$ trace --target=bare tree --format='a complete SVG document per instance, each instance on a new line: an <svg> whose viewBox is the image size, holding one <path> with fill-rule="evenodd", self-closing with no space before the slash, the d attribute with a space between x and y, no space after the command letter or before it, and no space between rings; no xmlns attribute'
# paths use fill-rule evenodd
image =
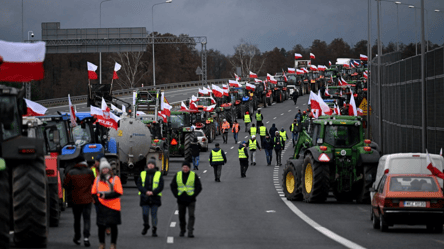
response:
<svg viewBox="0 0 444 249"><path fill-rule="evenodd" d="M257 46L243 40L242 39L240 44L234 47L235 53L230 60L233 67L237 67L240 66L244 77L249 74L250 71L257 72L261 71L261 70L266 58L262 58L261 52Z"/></svg>
<svg viewBox="0 0 444 249"><path fill-rule="evenodd" d="M123 89L132 88L136 87L147 74L151 72L150 69L150 65L147 61L149 60L143 60L144 52L120 52L122 53L117 53L112 56L111 55L111 59L118 63L122 66L118 73L119 79L115 80L114 82Z"/></svg>

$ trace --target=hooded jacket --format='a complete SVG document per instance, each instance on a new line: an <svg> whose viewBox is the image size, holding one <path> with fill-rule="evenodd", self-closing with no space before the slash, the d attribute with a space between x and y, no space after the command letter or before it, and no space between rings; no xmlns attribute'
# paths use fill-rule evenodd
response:
<svg viewBox="0 0 444 249"><path fill-rule="evenodd" d="M154 174L159 170L156 166L153 170L151 170L147 168L145 168L146 174L145 182L145 186L142 186L142 181L141 177L138 178L137 183L137 187L140 192L141 192L140 197L140 206L148 205L152 205L161 206L161 197L157 195L163 191L164 185L164 181L162 175L161 175L158 186L155 190L152 189L153 183ZM145 195L147 191L153 191L153 195L149 196Z"/></svg>
<svg viewBox="0 0 444 249"><path fill-rule="evenodd" d="M246 156L246 158L239 158L240 161L247 161L248 163L249 157L248 149L245 149L248 147L244 147L242 143L241 145L240 143L239 148L240 149L244 148L244 153Z"/></svg>
<svg viewBox="0 0 444 249"><path fill-rule="evenodd" d="M270 137L273 138L275 136L275 132L278 131L278 130L275 125L274 123L271 128L269 130Z"/></svg>
<svg viewBox="0 0 444 249"><path fill-rule="evenodd" d="M267 150L272 150L273 148L273 142L271 138L264 138L263 140L263 144L262 144L264 149Z"/></svg>
<svg viewBox="0 0 444 249"><path fill-rule="evenodd" d="M200 151L202 147L199 142L192 142L190 145L191 149L191 153L193 157L199 156L200 155Z"/></svg>
<svg viewBox="0 0 444 249"><path fill-rule="evenodd" d="M67 173L63 183L65 189L71 192L72 200L73 204L85 204L92 203L93 199L91 195L91 191L95 178L92 170L87 165L86 161L78 163Z"/></svg>

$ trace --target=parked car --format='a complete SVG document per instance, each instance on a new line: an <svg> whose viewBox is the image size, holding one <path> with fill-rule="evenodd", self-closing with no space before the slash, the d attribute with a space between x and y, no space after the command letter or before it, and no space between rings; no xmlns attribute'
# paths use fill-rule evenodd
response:
<svg viewBox="0 0 444 249"><path fill-rule="evenodd" d="M428 230L442 233L444 220L444 200L443 193L435 176L427 174L385 174L382 178L377 188L371 188L371 192L374 192L374 197L371 204L372 208L372 212L373 228L383 231L387 231L388 227L396 224L417 225L426 225Z"/></svg>
<svg viewBox="0 0 444 249"><path fill-rule="evenodd" d="M198 143L201 145L202 149L202 151L208 151L208 140L203 130L194 130L194 134L197 139L198 139Z"/></svg>

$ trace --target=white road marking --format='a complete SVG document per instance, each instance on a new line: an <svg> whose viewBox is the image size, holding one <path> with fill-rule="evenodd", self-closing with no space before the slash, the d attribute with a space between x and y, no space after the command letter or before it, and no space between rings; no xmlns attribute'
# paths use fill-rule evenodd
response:
<svg viewBox="0 0 444 249"><path fill-rule="evenodd" d="M302 105L307 105L305 103Z"/></svg>
<svg viewBox="0 0 444 249"><path fill-rule="evenodd" d="M229 148L231 149L235 148L233 147Z"/></svg>
<svg viewBox="0 0 444 249"><path fill-rule="evenodd" d="M282 194L279 194L280 197L284 197L286 195Z"/></svg>
<svg viewBox="0 0 444 249"><path fill-rule="evenodd" d="M204 170L203 173L206 173L207 171L208 170Z"/></svg>
<svg viewBox="0 0 444 249"><path fill-rule="evenodd" d="M167 237L167 243L171 243L170 244L174 243L174 237Z"/></svg>
<svg viewBox="0 0 444 249"><path fill-rule="evenodd" d="M278 118L276 117L272 118L274 119Z"/></svg>
<svg viewBox="0 0 444 249"><path fill-rule="evenodd" d="M299 108L297 105L296 108Z"/></svg>
<svg viewBox="0 0 444 249"><path fill-rule="evenodd" d="M274 210L268 210L265 212L270 213L276 213L276 211Z"/></svg>
<svg viewBox="0 0 444 249"><path fill-rule="evenodd" d="M245 136L245 138L248 138L248 136Z"/></svg>
<svg viewBox="0 0 444 249"><path fill-rule="evenodd" d="M287 111L289 112L293 111L291 110L291 109Z"/></svg>
<svg viewBox="0 0 444 249"><path fill-rule="evenodd" d="M170 227L175 227L176 226L176 222L171 222Z"/></svg>
<svg viewBox="0 0 444 249"><path fill-rule="evenodd" d="M227 152L224 153L227 154Z"/></svg>
<svg viewBox="0 0 444 249"><path fill-rule="evenodd" d="M265 122L268 124L269 122L270 121Z"/></svg>
<svg viewBox="0 0 444 249"><path fill-rule="evenodd" d="M178 210L176 210L174 214L177 215L178 215Z"/></svg>
<svg viewBox="0 0 444 249"><path fill-rule="evenodd" d="M280 114L283 115L284 115L284 113Z"/></svg>

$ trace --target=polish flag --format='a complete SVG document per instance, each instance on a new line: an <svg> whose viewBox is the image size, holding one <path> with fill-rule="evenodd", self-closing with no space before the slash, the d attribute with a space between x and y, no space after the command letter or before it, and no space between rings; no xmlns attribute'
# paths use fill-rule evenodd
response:
<svg viewBox="0 0 444 249"><path fill-rule="evenodd" d="M310 71L304 67L302 68L301 69L305 72L303 73L308 73Z"/></svg>
<svg viewBox="0 0 444 249"><path fill-rule="evenodd" d="M165 123L167 123L167 116L161 112L159 110L158 112L158 116L162 117L162 121Z"/></svg>
<svg viewBox="0 0 444 249"><path fill-rule="evenodd" d="M198 110L197 104L193 101L191 101L190 104L190 108L188 109L193 110Z"/></svg>
<svg viewBox="0 0 444 249"><path fill-rule="evenodd" d="M360 54L360 60L363 61L367 61L368 59L368 57L366 55Z"/></svg>
<svg viewBox="0 0 444 249"><path fill-rule="evenodd" d="M317 94L319 95L314 94L311 90L310 96L311 100L311 108L313 109L317 109L321 111L321 115L332 115L333 113L329 106L328 106L320 96L320 93Z"/></svg>
<svg viewBox="0 0 444 249"><path fill-rule="evenodd" d="M259 79L255 79L255 82L258 83L264 82L263 81Z"/></svg>
<svg viewBox="0 0 444 249"><path fill-rule="evenodd" d="M240 81L241 79L238 75L234 73L234 74L236 81Z"/></svg>
<svg viewBox="0 0 444 249"><path fill-rule="evenodd" d="M268 73L267 74L267 80L270 80L271 77L274 77Z"/></svg>
<svg viewBox="0 0 444 249"><path fill-rule="evenodd" d="M326 66L322 65L318 65L318 70L320 71L324 71L328 68Z"/></svg>
<svg viewBox="0 0 444 249"><path fill-rule="evenodd" d="M229 86L234 87L241 87L240 83L238 81L230 80L229 81Z"/></svg>
<svg viewBox="0 0 444 249"><path fill-rule="evenodd" d="M350 67L349 64L343 64L343 67L349 68Z"/></svg>
<svg viewBox="0 0 444 249"><path fill-rule="evenodd" d="M275 84L277 84L277 80L273 77L275 76L270 76L270 81L269 79L270 83Z"/></svg>
<svg viewBox="0 0 444 249"><path fill-rule="evenodd" d="M211 104L216 104L216 102L213 97L210 97L211 101ZM227 92L228 92L228 91L227 90Z"/></svg>
<svg viewBox="0 0 444 249"><path fill-rule="evenodd" d="M350 62L350 66L351 68L355 68L355 66L353 62L351 60Z"/></svg>
<svg viewBox="0 0 444 249"><path fill-rule="evenodd" d="M113 75L113 79L118 79L117 70L118 72L121 68L121 65L119 63L115 62L114 72Z"/></svg>
<svg viewBox="0 0 444 249"><path fill-rule="evenodd" d="M219 87L216 85L212 84L212 91L215 97L217 97L222 98L223 94L223 90Z"/></svg>
<svg viewBox="0 0 444 249"><path fill-rule="evenodd" d="M253 90L257 87L255 85L248 83L246 83L246 89L249 90Z"/></svg>
<svg viewBox="0 0 444 249"><path fill-rule="evenodd" d="M13 82L29 82L33 80L42 80L44 77L44 71L43 62L45 58L46 47L45 46L45 42L27 43L6 42L0 40L0 81Z"/></svg>
<svg viewBox="0 0 444 249"><path fill-rule="evenodd" d="M340 108L336 106L336 103L334 106L334 111L336 115L341 115Z"/></svg>
<svg viewBox="0 0 444 249"><path fill-rule="evenodd" d="M348 85L346 81L341 77L342 78L338 78L338 82L339 86L347 86Z"/></svg>
<svg viewBox="0 0 444 249"><path fill-rule="evenodd" d="M25 98L23 99L25 100L27 107L27 114L22 116L44 116L47 110L48 109L38 103L32 101Z"/></svg>
<svg viewBox="0 0 444 249"><path fill-rule="evenodd" d="M311 65L310 68L310 70L315 71L317 71L318 70L316 66L315 65Z"/></svg>
<svg viewBox="0 0 444 249"><path fill-rule="evenodd" d="M250 71L249 76L251 78L257 78L257 74Z"/></svg>
<svg viewBox="0 0 444 249"><path fill-rule="evenodd" d="M165 115L169 117L171 115L171 111L172 107L168 102L164 95L164 92L162 92L161 95L161 112L165 114Z"/></svg>
<svg viewBox="0 0 444 249"><path fill-rule="evenodd" d="M312 53L310 53L310 57L311 59L315 59L315 55Z"/></svg>
<svg viewBox="0 0 444 249"><path fill-rule="evenodd" d="M288 78L286 76L284 71L283 70L283 75L285 83L286 82L288 82Z"/></svg>
<svg viewBox="0 0 444 249"><path fill-rule="evenodd" d="M310 91L309 101L308 103L311 107L311 109L320 109L320 106L318 101L317 100L317 95L312 91Z"/></svg>
<svg viewBox="0 0 444 249"><path fill-rule="evenodd" d="M329 66L333 65L332 64L330 60L329 62Z"/></svg>
<svg viewBox="0 0 444 249"><path fill-rule="evenodd" d="M115 106L112 104L111 105L111 110L116 111L120 111L120 109L119 109ZM123 106L123 105L122 104L122 106Z"/></svg>
<svg viewBox="0 0 444 249"><path fill-rule="evenodd" d="M296 74L299 75L303 75L304 73L304 71L299 69L296 69Z"/></svg>
<svg viewBox="0 0 444 249"><path fill-rule="evenodd" d="M192 94L191 101L192 102L197 102L198 100L198 98L193 95Z"/></svg>
<svg viewBox="0 0 444 249"><path fill-rule="evenodd" d="M207 92L205 88L203 90L199 88L198 93L202 95L207 95L208 94L208 90Z"/></svg>
<svg viewBox="0 0 444 249"><path fill-rule="evenodd" d="M354 65L359 66L361 64L357 61L353 61L353 63Z"/></svg>
<svg viewBox="0 0 444 249"><path fill-rule="evenodd" d="M291 74L295 74L295 68L288 68L288 73Z"/></svg>
<svg viewBox="0 0 444 249"><path fill-rule="evenodd" d="M225 84L222 84L222 89L227 90L229 89L229 86Z"/></svg>
<svg viewBox="0 0 444 249"><path fill-rule="evenodd" d="M75 115L76 113L73 105L72 104L70 97L70 94L68 94L69 105L70 115L71 126L74 127L76 126L76 115Z"/></svg>
<svg viewBox="0 0 444 249"><path fill-rule="evenodd" d="M340 96L342 97L343 96L342 89L340 91Z"/></svg>
<svg viewBox="0 0 444 249"><path fill-rule="evenodd" d="M363 74L363 77L366 79L368 79L368 74L366 70Z"/></svg>
<svg viewBox="0 0 444 249"><path fill-rule="evenodd" d="M326 97L330 97L331 96L328 91L329 89L328 90L328 86L327 84L324 94Z"/></svg>
<svg viewBox="0 0 444 249"><path fill-rule="evenodd" d="M222 89L223 95L224 96L229 96L229 90L227 87L226 89L224 88Z"/></svg>
<svg viewBox="0 0 444 249"><path fill-rule="evenodd" d="M350 90L351 95L349 107L348 112L349 112L349 116L358 116L357 108L356 105L355 100L353 96L353 92Z"/></svg>
<svg viewBox="0 0 444 249"><path fill-rule="evenodd" d="M88 74L88 79L93 80L98 79L98 77L95 71L96 71L98 67L95 65L89 62L87 62Z"/></svg>
<svg viewBox="0 0 444 249"><path fill-rule="evenodd" d="M118 123L120 119L119 117L110 112L110 110L107 106L105 110L103 110L98 108L91 105L90 108L90 114L97 117L97 122L101 125L108 128L113 128L117 130L118 128ZM103 103L102 101L102 105L103 107Z"/></svg>
<svg viewBox="0 0 444 249"><path fill-rule="evenodd" d="M299 59L302 58L302 55L298 53L295 53L295 59Z"/></svg>
<svg viewBox="0 0 444 249"><path fill-rule="evenodd" d="M182 100L181 105L180 111L181 110L189 110L186 106Z"/></svg>
<svg viewBox="0 0 444 249"><path fill-rule="evenodd" d="M209 112L215 111L214 110L216 106L217 105L210 105L212 106L208 106L204 108L204 111Z"/></svg>

